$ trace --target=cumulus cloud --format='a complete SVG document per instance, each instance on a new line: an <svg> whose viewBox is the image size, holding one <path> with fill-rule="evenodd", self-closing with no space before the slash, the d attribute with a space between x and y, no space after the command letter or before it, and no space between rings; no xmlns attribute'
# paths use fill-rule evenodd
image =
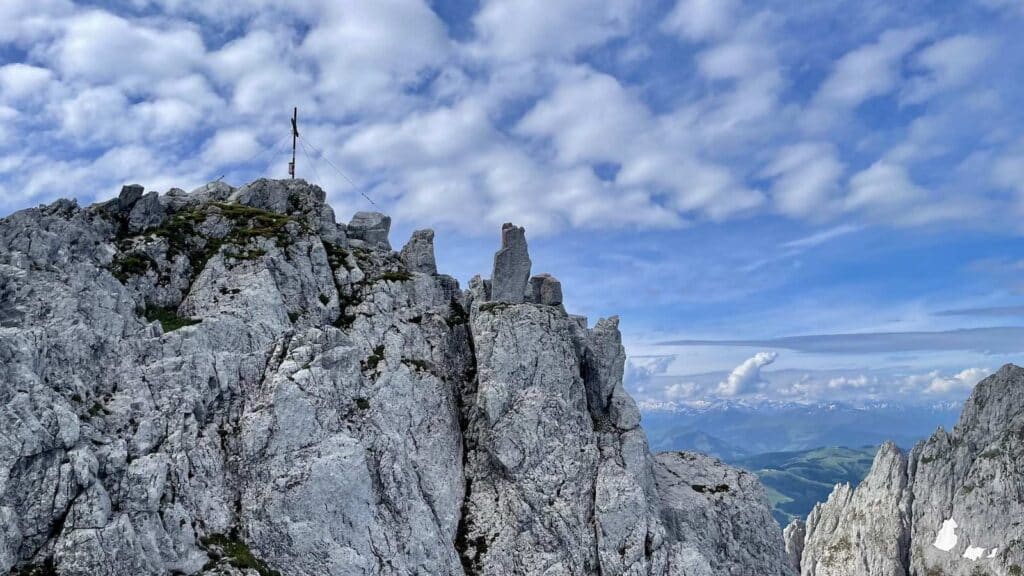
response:
<svg viewBox="0 0 1024 576"><path fill-rule="evenodd" d="M692 40L701 40L710 38L727 32L740 3L736 0L679 0L661 24L662 31L677 34L684 38Z"/></svg>
<svg viewBox="0 0 1024 576"><path fill-rule="evenodd" d="M840 181L844 171L844 165L839 160L833 146L829 143L815 142L804 142L786 147L779 151L775 158L764 171L764 175L773 179L772 197L779 212L793 217L826 218L834 214L839 207Z"/></svg>
<svg viewBox="0 0 1024 576"><path fill-rule="evenodd" d="M936 371L917 378L918 383L923 380L928 382L923 391L928 394L945 395L956 392L970 392L978 382L988 376L992 372L986 368L969 368L950 376L943 376Z"/></svg>
<svg viewBox="0 0 1024 576"><path fill-rule="evenodd" d="M927 73L911 80L904 91L903 100L910 103L920 103L940 92L961 86L969 82L980 69L982 65L994 50L994 43L989 39L973 35L962 34L949 37L935 43L922 50L916 57L917 64Z"/></svg>
<svg viewBox="0 0 1024 576"><path fill-rule="evenodd" d="M994 60L1013 53L1016 40L942 24L870 21L819 50L816 21L824 12L733 0L679 0L670 6L615 0L557 2L487 0L464 11L420 0L345 1L255 0L150 0L82 5L63 0L0 1L0 45L14 60L0 67L0 158L23 168L0 175L3 209L18 208L46 194L30 166L66 166L77 180L96 182L79 188L54 182L57 194L78 193L84 202L117 192L109 174L96 172L121 150L144 151L158 163L144 172L158 179L248 178L282 174L284 163L273 146L287 131L287 114L297 105L312 161L304 173L320 179L340 210L364 201L320 156L327 155L396 218L478 234L508 219L524 223L536 235L576 228L678 228L705 221L740 220L768 213L819 224L921 224L942 220L979 221L1010 213L996 190L969 191L949 176L957 162L921 167L920 162L958 152L948 121L925 121L952 109L961 123L997 116L1008 134L1019 124L1006 104L1017 100L1003 84L993 85ZM1004 135L978 134L991 150L976 170L990 188L1013 189L1024 212L1018 156ZM865 103L875 98L929 109L874 129L871 118L859 118ZM914 177L952 183L940 191ZM262 151L267 153L242 168L237 163ZM797 47L817 41L813 55ZM16 136L31 130L31 141Z"/></svg>
<svg viewBox="0 0 1024 576"><path fill-rule="evenodd" d="M581 49L603 43L628 32L638 5L632 0L564 0L557 2L548 2L541 0L484 0L473 21L479 36L474 52L484 57L506 60L518 60L539 56L570 56Z"/></svg>
<svg viewBox="0 0 1024 576"><path fill-rule="evenodd" d="M778 356L776 352L759 352L736 367L725 380L719 384L717 391L721 396L731 397L749 394L756 391L764 382L760 372L762 368L775 362Z"/></svg>
<svg viewBox="0 0 1024 576"><path fill-rule="evenodd" d="M815 96L815 101L821 105L851 108L858 105L869 98L887 93L896 87L901 77L900 66L902 58L928 36L927 28L918 28L887 30L875 42L858 48L846 54L837 61L831 74L824 82Z"/></svg>
<svg viewBox="0 0 1024 576"><path fill-rule="evenodd" d="M880 160L852 177L850 184L850 191L845 200L845 207L849 210L862 210L885 215L892 214L924 199L927 195L926 191L914 183L903 166Z"/></svg>

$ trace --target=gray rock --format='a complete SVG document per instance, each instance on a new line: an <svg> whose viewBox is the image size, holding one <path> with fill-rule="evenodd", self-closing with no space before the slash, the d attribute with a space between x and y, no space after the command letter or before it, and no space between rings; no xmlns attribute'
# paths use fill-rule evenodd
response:
<svg viewBox="0 0 1024 576"><path fill-rule="evenodd" d="M514 229L504 242L513 264L518 302L489 301L489 283L477 278L464 293L452 277L435 274L429 232L418 233L400 256L386 244L390 220L381 214L358 214L349 228L337 225L320 189L299 180L260 180L236 190L217 182L193 192L134 197L130 214L109 203L83 209L68 201L22 211L0 221L0 383L0 572L37 569L75 575L267 574L475 574L621 575L718 574L721 566L745 566L757 574L775 574L760 531L741 527L736 519L770 518L754 478L737 480L731 504L702 503L704 513L688 528L680 499L662 494L635 403L622 388L624 356L617 318L600 320L592 329L554 304L551 289L535 303L522 303L530 267L522 229ZM704 520L734 522L697 541L684 534L709 533ZM156 205L176 226L154 228ZM134 225L121 226L126 215L137 215ZM495 277L511 287L505 269Z"/></svg>
<svg viewBox="0 0 1024 576"><path fill-rule="evenodd" d="M542 274L530 278L529 284L530 292L529 301L535 303L552 306L560 306L563 302L561 284L559 281L549 274Z"/></svg>
<svg viewBox="0 0 1024 576"><path fill-rule="evenodd" d="M495 301L513 303L520 303L524 301L532 264L528 252L528 248L525 236L525 230L510 223L506 223L502 226L501 235L501 247L494 256L494 266L491 280L490 299Z"/></svg>
<svg viewBox="0 0 1024 576"><path fill-rule="evenodd" d="M128 228L130 232L138 233L151 228L156 228L163 224L166 218L166 212L157 192L150 192L136 201L131 209L128 218Z"/></svg>
<svg viewBox="0 0 1024 576"><path fill-rule="evenodd" d="M681 565L694 564L693 551L699 552L708 567L695 570L711 574L735 575L790 576L794 574L785 554L781 529L771 516L765 491L754 475L743 470L732 468L712 457L694 453L661 453L656 457L655 474L662 507L662 515L670 540L677 543L675 554L685 556L672 561Z"/></svg>
<svg viewBox="0 0 1024 576"><path fill-rule="evenodd" d="M407 268L411 271L433 275L437 274L437 270L434 252L434 231L429 229L415 231L410 239L401 251L401 257Z"/></svg>
<svg viewBox="0 0 1024 576"><path fill-rule="evenodd" d="M1024 477L1017 466L1024 456L1024 443L1020 443L1020 431L1024 429L1024 369L1009 364L976 386L952 432L941 429L913 449L907 461L891 443L880 449L870 473L855 490L845 485L837 487L826 503L817 505L809 518L801 567L804 575L863 573L867 574L928 576L932 575L971 576L979 574L1020 574L1024 566L1024 528L1019 520L1024 514Z"/></svg>
<svg viewBox="0 0 1024 576"><path fill-rule="evenodd" d="M347 235L349 239L360 241L372 247L378 247L390 250L389 235L391 223L390 217L378 212L357 212L347 226Z"/></svg>
<svg viewBox="0 0 1024 576"><path fill-rule="evenodd" d="M805 545L802 555L801 568L803 576L841 576L861 572L871 575L886 576L898 576L906 574L905 562L909 543L909 502L906 497L907 475L907 459L893 443L886 443L879 449L870 472L855 490L847 484L837 486L826 502L816 505L807 520Z"/></svg>
<svg viewBox="0 0 1024 576"><path fill-rule="evenodd" d="M122 187L118 197L118 206L121 211L126 213L130 211L137 201L142 198L142 197L145 192L144 186L137 184L130 184Z"/></svg>
<svg viewBox="0 0 1024 576"><path fill-rule="evenodd" d="M795 573L799 573L802 559L806 534L806 525L804 521L800 519L793 519L786 527L783 531L783 535L788 563Z"/></svg>

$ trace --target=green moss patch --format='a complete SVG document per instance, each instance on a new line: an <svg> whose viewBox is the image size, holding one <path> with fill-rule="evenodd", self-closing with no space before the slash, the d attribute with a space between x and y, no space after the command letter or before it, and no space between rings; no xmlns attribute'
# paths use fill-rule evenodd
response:
<svg viewBox="0 0 1024 576"><path fill-rule="evenodd" d="M379 364L384 359L385 349L384 345L379 345L373 349L373 353L361 362L361 367L363 372L369 372L375 370Z"/></svg>
<svg viewBox="0 0 1024 576"><path fill-rule="evenodd" d="M144 317L151 321L159 321L165 333L174 331L183 327L197 324L202 321L180 316L179 316L175 309L149 306L143 312Z"/></svg>
<svg viewBox="0 0 1024 576"><path fill-rule="evenodd" d="M145 275L149 270L157 268L157 264L149 255L139 252L130 252L116 256L111 267L111 272L117 279L123 283L127 283L130 278Z"/></svg>
<svg viewBox="0 0 1024 576"><path fill-rule="evenodd" d="M261 576L281 576L279 572L270 568L265 562L255 556L246 544L236 537L229 536L222 534L212 534L201 538L200 542L211 558L211 562L206 568L212 568L218 562L223 559L236 568L254 570Z"/></svg>
<svg viewBox="0 0 1024 576"><path fill-rule="evenodd" d="M385 281L404 282L412 279L412 275L408 272L404 270L397 270L395 271L388 271L381 274L375 279L378 281Z"/></svg>

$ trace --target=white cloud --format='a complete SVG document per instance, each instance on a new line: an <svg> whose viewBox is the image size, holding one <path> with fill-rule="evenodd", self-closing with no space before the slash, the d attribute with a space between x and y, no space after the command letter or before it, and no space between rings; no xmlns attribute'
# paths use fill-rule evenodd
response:
<svg viewBox="0 0 1024 576"><path fill-rule="evenodd" d="M917 57L917 64L927 72L924 76L915 78L906 88L903 100L912 103L920 103L940 92L968 84L994 50L993 42L981 37L963 34L946 38L922 50Z"/></svg>
<svg viewBox="0 0 1024 576"><path fill-rule="evenodd" d="M478 36L475 52L482 57L506 60L518 60L535 57L567 57L586 47L597 45L628 32L637 6L635 0L562 0L555 2L540 0L484 0L473 20Z"/></svg>
<svg viewBox="0 0 1024 576"><path fill-rule="evenodd" d="M178 22L164 22L152 27L140 21L130 21L102 10L94 10L75 15L67 19L63 35L52 49L54 61L63 78L97 84L116 84L132 90L144 90L148 84L167 79L186 75L201 64L206 53L202 39L194 27Z"/></svg>
<svg viewBox="0 0 1024 576"><path fill-rule="evenodd" d="M699 157L685 132L674 117L656 117L631 93L616 80L608 75L578 69L564 76L551 95L537 104L518 124L517 131L523 134L551 141L556 159L567 165L604 162L617 164L620 168L615 180L616 185L629 191L660 190L666 195L666 206L684 215L696 213L712 220L722 220L753 209L763 202L763 194L745 187L726 169ZM664 211L655 208L656 221L664 225L679 220L663 218Z"/></svg>
<svg viewBox="0 0 1024 576"><path fill-rule="evenodd" d="M10 42L16 45L29 45L33 42L56 33L59 27L59 17L72 11L72 3L67 0L3 0L0 4L0 44Z"/></svg>
<svg viewBox="0 0 1024 576"><path fill-rule="evenodd" d="M219 131L205 143L202 155L203 161L211 167L218 167L247 160L260 151L261 147L252 131L241 129L226 129Z"/></svg>
<svg viewBox="0 0 1024 576"><path fill-rule="evenodd" d="M11 101L18 100L37 95L48 87L53 80L53 73L48 69L19 63L15 63L0 67L0 99Z"/></svg>
<svg viewBox="0 0 1024 576"><path fill-rule="evenodd" d="M422 72L442 65L452 47L442 22L423 0L376 0L372 2L345 0L326 4L326 9L302 43L300 53L314 61L319 74L315 87L318 93L327 97L334 109L322 111L340 116L355 111L370 110L398 115L404 110L396 107L404 98L404 88L420 79Z"/></svg>
<svg viewBox="0 0 1024 576"><path fill-rule="evenodd" d="M526 135L551 138L558 159L566 163L591 162L622 162L629 148L635 145L639 138L652 133L655 128L650 112L614 78L605 74L574 70L573 77L563 79L550 96L531 109L518 124L517 130Z"/></svg>
<svg viewBox="0 0 1024 576"><path fill-rule="evenodd" d="M846 54L836 62L833 72L824 82L815 97L816 101L825 105L852 108L869 98L890 92L896 87L901 77L900 63L904 56L927 37L927 30L922 28L888 30L880 36L877 42L861 47Z"/></svg>
<svg viewBox="0 0 1024 576"><path fill-rule="evenodd" d="M892 29L881 34L877 41L850 51L836 61L830 74L822 83L801 120L802 128L815 132L824 132L841 124L843 115L869 99L891 93L898 88L903 80L903 59L914 49L927 39L931 28L923 27Z"/></svg>
<svg viewBox="0 0 1024 576"><path fill-rule="evenodd" d="M690 40L705 40L722 34L728 31L739 8L739 0L679 0L663 21L661 25L662 30Z"/></svg>
<svg viewBox="0 0 1024 576"><path fill-rule="evenodd" d="M968 392L972 390L977 383L989 375L992 372L986 368L969 368L951 376L941 376L937 371L928 374L924 378L930 380L922 392L929 394L947 394Z"/></svg>
<svg viewBox="0 0 1024 576"><path fill-rule="evenodd" d="M817 219L829 217L838 209L838 197L840 193L840 180L844 171L844 166L839 160L834 146L824 142L804 142L783 148L764 171L764 175L773 179L771 194L778 211L789 216Z"/></svg>
<svg viewBox="0 0 1024 576"><path fill-rule="evenodd" d="M681 0L663 10L630 0L557 2L486 0L457 25L443 21L425 0L131 0L123 11L76 5L62 0L0 1L0 39L20 61L0 67L0 143L9 162L14 153L84 175L106 151L137 149L160 161L150 173L161 179L176 171L188 179L203 165L208 178L286 132L289 108L299 106L302 131L398 218L480 233L509 218L530 225L534 234L598 227L674 228L703 220L724 221L773 212L792 219L816 222L841 215L903 225L992 215L1011 195L988 190L966 195L958 183L926 192L910 175L941 179L918 164L958 151L951 133L977 116L996 117L1002 102L1016 101L1000 85L985 86L990 63L1013 46L968 29L897 28L881 20L848 37L877 39L863 46L828 45L843 56L829 69L799 53L798 11L735 0ZM935 110L888 130L859 130L849 112L868 99L891 94L928 107L942 105L956 114ZM1008 141L1016 125L1008 115L1003 134L984 134L987 159L978 163L977 174L995 187L1015 190L1024 213L1024 191ZM356 196L348 184L321 160L307 174L322 179L339 208ZM4 175L4 193L28 197L36 193L26 169ZM827 119L834 131L800 132L801 115ZM880 159L843 186L848 168L867 156ZM807 98L808 82L827 75L816 95ZM285 162L268 154L264 161L279 175ZM22 150L17 135L28 130L38 136ZM985 110L941 99L969 97ZM228 176L253 177L256 165ZM651 34L658 29L685 42Z"/></svg>
<svg viewBox="0 0 1024 576"><path fill-rule="evenodd" d="M896 215L897 211L922 200L927 196L925 190L913 183L904 167L883 160L873 164L866 169L858 173L851 179L849 195L845 198L845 207L849 210L863 210L884 217Z"/></svg>
<svg viewBox="0 0 1024 576"><path fill-rule="evenodd" d="M726 380L720 383L717 390L720 395L727 397L731 397L748 394L756 391L763 382L760 369L775 362L778 356L777 352L759 352L738 366L731 372Z"/></svg>

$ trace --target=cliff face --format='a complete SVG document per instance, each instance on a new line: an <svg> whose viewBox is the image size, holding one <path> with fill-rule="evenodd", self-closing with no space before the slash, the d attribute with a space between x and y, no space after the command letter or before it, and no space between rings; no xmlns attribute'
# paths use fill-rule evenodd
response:
<svg viewBox="0 0 1024 576"><path fill-rule="evenodd" d="M13 214L0 224L0 571L94 575L235 574L283 575L364 574L788 574L781 539L756 480L719 464L676 456L651 457L634 402L622 389L623 352L616 318L588 322L565 312L557 279L533 276L523 230L506 224L491 280L476 278L464 292L453 278L437 273L431 231L418 231L400 252L391 251L387 216L360 212L348 225L338 224L320 189L304 182L259 180L238 190L217 182L188 194L176 189L162 196L127 186L116 200L82 209L69 200ZM708 493L693 487L726 484L730 490Z"/></svg>
<svg viewBox="0 0 1024 576"><path fill-rule="evenodd" d="M837 486L827 503L818 505L809 517L801 565L803 576L841 574L935 576L1019 575L1024 573L1024 445L1024 369L1009 364L977 385L952 433L939 429L933 436L913 449L907 460L894 445L883 445L867 478L854 491L848 486Z"/></svg>

